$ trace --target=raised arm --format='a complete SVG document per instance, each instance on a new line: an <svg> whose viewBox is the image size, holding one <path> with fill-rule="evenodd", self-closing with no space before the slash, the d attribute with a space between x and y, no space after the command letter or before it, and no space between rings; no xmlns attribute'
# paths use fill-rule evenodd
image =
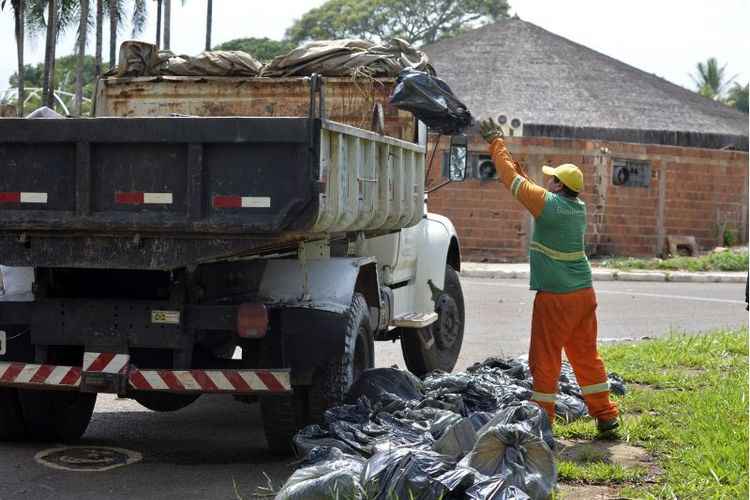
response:
<svg viewBox="0 0 750 500"><path fill-rule="evenodd" d="M481 122L480 127L482 135L490 145L490 152L493 161L499 172L501 182L510 190L512 195L536 218L541 214L544 207L547 191L530 180L513 160L504 142L501 129L490 119Z"/></svg>

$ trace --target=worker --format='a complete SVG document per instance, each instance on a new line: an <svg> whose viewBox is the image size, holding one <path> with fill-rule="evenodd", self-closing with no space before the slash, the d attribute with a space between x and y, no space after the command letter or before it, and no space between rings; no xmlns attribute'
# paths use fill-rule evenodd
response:
<svg viewBox="0 0 750 500"><path fill-rule="evenodd" d="M591 268L584 251L584 238L586 227L586 209L578 194L583 190L583 176L581 170L573 164L564 164L557 167L543 166L542 171L551 178L546 189L534 183L513 160L504 143L502 129L492 120L481 120L480 130L483 137L490 145L490 152L502 182L535 219L533 235L530 245L530 289L536 290L532 318L529 364L533 379L532 400L543 408L553 424L555 416L555 404L561 367L563 348L574 371L589 413L596 420L599 433L613 432L618 426L618 408L610 399L608 380L604 364L597 351L597 337L596 298L592 285Z"/></svg>

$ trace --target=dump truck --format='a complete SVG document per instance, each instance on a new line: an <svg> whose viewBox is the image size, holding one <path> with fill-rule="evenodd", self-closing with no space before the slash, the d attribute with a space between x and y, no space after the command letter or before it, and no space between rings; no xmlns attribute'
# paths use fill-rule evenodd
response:
<svg viewBox="0 0 750 500"><path fill-rule="evenodd" d="M316 75L296 78L164 77L104 78L98 81L93 118L0 119L0 258L7 292L0 296L0 440L75 440L85 432L100 392L133 399L153 411L176 411L205 394L225 394L260 404L268 446L276 452L290 451L290 438L301 426L320 421L326 408L341 402L358 374L373 366L375 341L400 341L406 366L416 374L453 369L463 341L465 308L460 282L461 252L455 228L447 218L426 212L425 177L427 130L412 115L387 104L394 79L325 78ZM456 141L451 150L451 173L465 169L466 146Z"/></svg>

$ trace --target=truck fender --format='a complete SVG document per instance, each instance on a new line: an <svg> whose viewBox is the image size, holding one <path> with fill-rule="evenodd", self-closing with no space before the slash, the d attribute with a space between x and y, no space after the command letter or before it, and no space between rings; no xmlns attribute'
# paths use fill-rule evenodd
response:
<svg viewBox="0 0 750 500"><path fill-rule="evenodd" d="M375 261L370 258L336 258L315 260L272 260L267 262L260 285L258 300L279 309L279 329L282 335L284 365L292 369L293 384L309 384L314 369L324 363L341 356L346 348L344 319L355 292L364 295L370 309L371 324L374 332L382 321L378 276Z"/></svg>
<svg viewBox="0 0 750 500"><path fill-rule="evenodd" d="M415 301L416 312L425 313L433 312L435 308L435 297L444 289L445 273L446 264L451 265L456 271L460 271L461 262L459 241L455 228L449 219L437 214L428 213L427 218L423 220L424 230L422 234L422 241L420 245L416 276L417 284Z"/></svg>

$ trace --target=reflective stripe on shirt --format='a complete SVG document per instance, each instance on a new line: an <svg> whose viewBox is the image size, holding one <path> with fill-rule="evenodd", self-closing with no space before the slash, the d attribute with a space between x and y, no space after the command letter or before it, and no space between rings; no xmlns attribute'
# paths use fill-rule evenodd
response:
<svg viewBox="0 0 750 500"><path fill-rule="evenodd" d="M554 260L563 261L576 261L585 258L585 254L584 250L571 252L562 252L548 247L536 241L532 241L529 246L529 251L536 251L541 253Z"/></svg>

